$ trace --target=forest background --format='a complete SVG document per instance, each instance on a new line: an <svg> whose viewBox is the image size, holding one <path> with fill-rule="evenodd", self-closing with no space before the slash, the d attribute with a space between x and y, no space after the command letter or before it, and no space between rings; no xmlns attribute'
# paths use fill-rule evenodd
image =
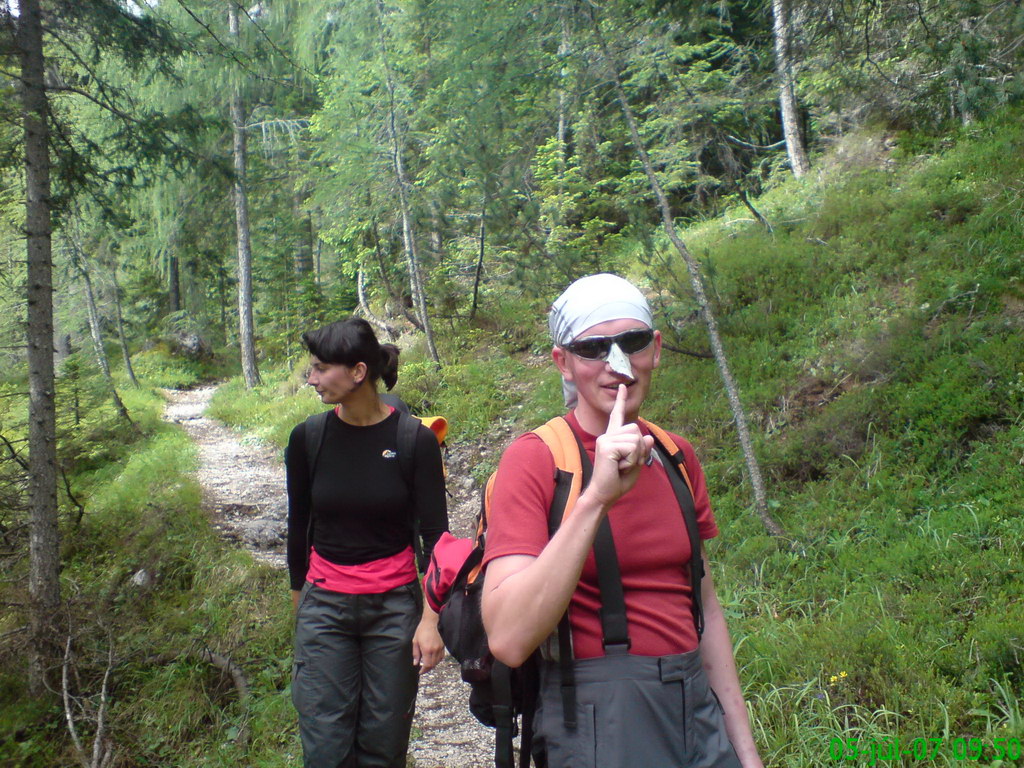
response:
<svg viewBox="0 0 1024 768"><path fill-rule="evenodd" d="M404 347L399 392L418 410L448 415L454 444L476 445L535 425L561 408L543 324L547 303L574 277L604 269L630 276L650 294L668 347L647 416L691 438L704 462L722 535L710 546L758 741L769 766L829 765L837 739L945 739L903 763L1020 765L1024 589L1021 568L1024 413L1023 7L1012 0L778 0L543 2L463 0L276 0L236 6L231 0L10 0L0 5L0 652L0 763L12 765L285 765L297 742L289 698L289 614L283 578L219 541L200 512L192 449L178 428L161 423L158 389L235 376L214 401L217 416L277 445L317 402L301 385L301 330L358 311ZM216 666L244 672L251 696L241 702ZM481 452L475 479L493 469L494 453ZM144 568L157 578L141 588L131 577Z"/></svg>

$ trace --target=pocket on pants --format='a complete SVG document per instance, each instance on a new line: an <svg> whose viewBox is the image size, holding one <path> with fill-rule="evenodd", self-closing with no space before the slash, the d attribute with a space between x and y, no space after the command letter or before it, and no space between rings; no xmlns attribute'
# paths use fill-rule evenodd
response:
<svg viewBox="0 0 1024 768"><path fill-rule="evenodd" d="M299 712L303 712L303 706L307 698L303 697L304 684L304 674L305 661L300 659L295 659L292 666L291 683L291 697L294 708Z"/></svg>
<svg viewBox="0 0 1024 768"><path fill-rule="evenodd" d="M577 723L575 730L566 728L562 714L560 702L555 706L548 706L541 725L543 741L546 747L549 766L561 768L593 768L598 765L595 722L596 714L594 704L579 704L576 709Z"/></svg>
<svg viewBox="0 0 1024 768"><path fill-rule="evenodd" d="M693 716L693 731L690 737L691 754L695 755L694 766L698 768L740 768L740 763L730 742L725 728L724 711L716 693L706 681L703 686L703 696L698 698L695 704Z"/></svg>

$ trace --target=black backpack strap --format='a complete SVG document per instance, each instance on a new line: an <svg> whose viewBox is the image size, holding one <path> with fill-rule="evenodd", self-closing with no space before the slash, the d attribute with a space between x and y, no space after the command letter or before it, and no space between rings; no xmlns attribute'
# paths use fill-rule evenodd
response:
<svg viewBox="0 0 1024 768"><path fill-rule="evenodd" d="M415 468L415 454L418 431L422 425L420 421L410 415L408 411L398 410L399 415L397 431L397 452L400 471L411 496L414 492ZM413 536L413 544L417 566L420 572L425 572L427 564L424 560L422 544L419 533L419 515L413 514L412 524Z"/></svg>
<svg viewBox="0 0 1024 768"><path fill-rule="evenodd" d="M575 678L574 674L570 624L567 610L560 619L557 630L557 637L559 652L559 661L564 722L567 728L576 729L576 713ZM573 478L572 473L561 469L556 469L555 478L555 491L549 512L549 538L554 535L561 523L568 499Z"/></svg>
<svg viewBox="0 0 1024 768"><path fill-rule="evenodd" d="M305 446L310 491L311 493L315 471L324 439L328 420L335 411L330 410L311 415L307 418L305 424ZM307 526L306 535L307 548L306 553L306 570L308 571L311 553L313 529L313 515L310 509Z"/></svg>
<svg viewBox="0 0 1024 768"><path fill-rule="evenodd" d="M701 589L701 581L704 575L702 552L693 496L682 474L685 461L682 451L677 448L673 450L666 446L655 436L655 447L662 456L667 475L681 509L691 547L690 574L694 622L698 640L703 636L704 622Z"/></svg>
<svg viewBox="0 0 1024 768"><path fill-rule="evenodd" d="M409 407L401 398L394 394L389 392L378 393L380 401L400 412L410 413Z"/></svg>
<svg viewBox="0 0 1024 768"><path fill-rule="evenodd" d="M491 682L493 697L493 713L496 731L495 738L495 768L515 768L515 760L513 743L515 719L512 696L512 671L508 666L495 660L491 669Z"/></svg>
<svg viewBox="0 0 1024 768"><path fill-rule="evenodd" d="M309 481L312 482L326 430L327 420L334 411L330 410L311 415L305 421L305 442Z"/></svg>
<svg viewBox="0 0 1024 768"><path fill-rule="evenodd" d="M624 592L618 558L609 520L606 515L602 520L597 531L593 547L596 561L601 602L600 617L602 626L604 653L627 653L631 644L629 637ZM579 437L574 430L583 468L583 489L588 486L593 473L593 465Z"/></svg>
<svg viewBox="0 0 1024 768"><path fill-rule="evenodd" d="M522 719L520 745L520 757L519 768L529 768L533 749L534 722L540 690L539 685L539 671L536 667L539 663L539 654L535 651L523 666L524 673L519 678L522 688L520 697L523 703L521 715Z"/></svg>

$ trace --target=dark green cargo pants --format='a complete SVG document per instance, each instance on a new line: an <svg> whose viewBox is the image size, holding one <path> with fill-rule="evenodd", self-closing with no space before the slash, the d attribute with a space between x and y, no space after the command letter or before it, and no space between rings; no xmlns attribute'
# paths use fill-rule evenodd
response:
<svg viewBox="0 0 1024 768"><path fill-rule="evenodd" d="M412 639L421 614L422 594L416 581L383 594L355 595L332 592L307 584L302 591L296 619L292 699L298 712L305 768L405 768L419 673L412 663Z"/></svg>

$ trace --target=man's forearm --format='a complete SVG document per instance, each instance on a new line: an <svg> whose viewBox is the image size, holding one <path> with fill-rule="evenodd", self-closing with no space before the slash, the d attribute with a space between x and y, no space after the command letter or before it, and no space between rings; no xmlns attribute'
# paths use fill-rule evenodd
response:
<svg viewBox="0 0 1024 768"><path fill-rule="evenodd" d="M602 504L584 493L579 499L572 513L554 535L539 556L533 557L515 555L498 558L487 565L482 606L484 624L492 653L499 660L514 667L520 665L555 628L567 608L578 583L583 566L592 547L597 528L606 511Z"/></svg>
<svg viewBox="0 0 1024 768"><path fill-rule="evenodd" d="M702 585L702 595L705 624L704 632L700 645L703 666L711 686L723 707L727 734L744 768L763 768L753 737L752 731L737 673L731 641L722 610L711 578L709 565L705 557L705 579Z"/></svg>

